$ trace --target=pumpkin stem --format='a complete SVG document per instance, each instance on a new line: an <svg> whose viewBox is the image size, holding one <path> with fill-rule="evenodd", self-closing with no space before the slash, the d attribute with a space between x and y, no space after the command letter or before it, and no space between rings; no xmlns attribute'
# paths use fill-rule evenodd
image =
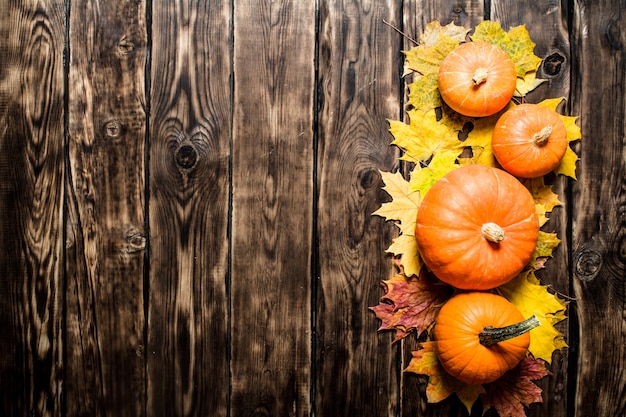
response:
<svg viewBox="0 0 626 417"><path fill-rule="evenodd" d="M550 136L552 132L552 125L546 125L541 131L534 134L533 138L533 142L536 146L540 147L545 145L547 143Z"/></svg>
<svg viewBox="0 0 626 417"><path fill-rule="evenodd" d="M524 321L500 328L495 328L491 326L486 326L479 334L479 341L482 345L487 347L492 346L500 342L514 338L527 332L540 325L539 319L534 315Z"/></svg>
<svg viewBox="0 0 626 417"><path fill-rule="evenodd" d="M487 80L488 74L487 70L484 68L478 68L474 73L472 80L475 86L477 86L483 83Z"/></svg>
<svg viewBox="0 0 626 417"><path fill-rule="evenodd" d="M489 222L482 225L481 231L482 237L490 242L495 243L500 243L505 237L505 232L500 226L493 222Z"/></svg>

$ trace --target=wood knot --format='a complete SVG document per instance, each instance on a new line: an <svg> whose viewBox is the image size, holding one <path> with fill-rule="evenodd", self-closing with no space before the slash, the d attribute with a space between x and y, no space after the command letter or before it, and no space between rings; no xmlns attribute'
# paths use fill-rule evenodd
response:
<svg viewBox="0 0 626 417"><path fill-rule="evenodd" d="M131 53L135 48L135 46L133 42L125 36L118 42L117 46L117 50L120 55L127 55Z"/></svg>
<svg viewBox="0 0 626 417"><path fill-rule="evenodd" d="M565 57L558 53L553 53L544 59L543 64L543 69L545 73L550 76L555 76L560 73L561 69L562 69L562 65L565 61Z"/></svg>
<svg viewBox="0 0 626 417"><path fill-rule="evenodd" d="M190 144L184 144L177 149L175 153L175 160L178 166L184 169L190 169L194 167L197 161L197 152L195 148Z"/></svg>
<svg viewBox="0 0 626 417"><path fill-rule="evenodd" d="M575 267L574 272L577 278L582 281L591 281L597 276L603 265L603 258L602 254L595 250L589 249L584 249L575 255Z"/></svg>
<svg viewBox="0 0 626 417"><path fill-rule="evenodd" d="M104 130L104 134L107 138L112 139L116 139L120 137L124 132L124 128L120 120L114 119L105 123L103 130Z"/></svg>
<svg viewBox="0 0 626 417"><path fill-rule="evenodd" d="M606 31L606 37L609 44L613 49L620 50L622 47L622 31L620 27L619 21L613 19L607 24Z"/></svg>

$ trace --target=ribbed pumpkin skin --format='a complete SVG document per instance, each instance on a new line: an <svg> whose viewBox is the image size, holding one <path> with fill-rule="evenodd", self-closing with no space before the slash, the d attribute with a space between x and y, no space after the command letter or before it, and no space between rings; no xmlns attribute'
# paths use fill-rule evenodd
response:
<svg viewBox="0 0 626 417"><path fill-rule="evenodd" d="M498 328L522 322L524 318L518 309L503 297L489 293L471 292L458 294L446 302L439 312L434 328L434 335L436 350L440 363L449 374L466 384L482 384L495 381L509 370L514 368L526 355L530 340L529 332L489 347L480 344L478 335L485 327L490 326Z"/></svg>
<svg viewBox="0 0 626 417"><path fill-rule="evenodd" d="M534 104L521 104L505 112L498 120L495 126L492 138L493 152L500 165L508 172L518 177L531 178L542 176L552 171L558 166L566 151L568 144L566 128L558 113L548 108ZM542 130L550 125L552 130L544 145L535 145L535 135L539 135Z"/></svg>
<svg viewBox="0 0 626 417"><path fill-rule="evenodd" d="M457 288L483 290L494 288L511 280L529 263L536 246L539 228L534 200L529 191L514 177L502 170L481 165L467 165L454 170L435 183L425 195L418 210L415 234L421 256L428 268L441 280ZM483 236L481 230L484 223L497 223L505 231L505 238L499 243L488 242Z"/></svg>
<svg viewBox="0 0 626 417"><path fill-rule="evenodd" d="M445 103L457 112L470 117L480 117L493 115L504 108L510 101L515 91L517 79L514 63L506 53L499 47L488 42L476 41L461 44L447 55L440 65L438 76L438 86L441 96ZM476 85L473 80L474 76L479 69L486 70L486 80L482 84Z"/></svg>

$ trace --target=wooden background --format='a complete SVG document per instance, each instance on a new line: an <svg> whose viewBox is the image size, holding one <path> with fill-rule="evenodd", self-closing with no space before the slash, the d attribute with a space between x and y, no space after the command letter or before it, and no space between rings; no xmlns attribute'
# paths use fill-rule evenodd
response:
<svg viewBox="0 0 626 417"><path fill-rule="evenodd" d="M543 63L539 75L549 80L527 98L533 103L547 97L567 97L562 112L579 117L584 139L578 145L578 182L556 179L565 206L555 211L548 226L564 240L540 278L572 300L562 327L570 347L555 354L551 376L542 379L544 403L530 406L528 416L626 416L626 194L625 167L626 17L623 0L223 0L1 0L0 13L0 416L363 416L462 416L468 414L455 398L430 406L423 400L423 379L403 372L415 339L393 345L391 333L376 333L379 323L368 309L382 296L380 281L392 275L391 259L383 254L395 233L394 226L371 214L386 199L378 171L399 169L386 120L403 118L402 50L413 45L384 21L416 38L431 19L470 26L491 18L507 28L526 23Z"/></svg>

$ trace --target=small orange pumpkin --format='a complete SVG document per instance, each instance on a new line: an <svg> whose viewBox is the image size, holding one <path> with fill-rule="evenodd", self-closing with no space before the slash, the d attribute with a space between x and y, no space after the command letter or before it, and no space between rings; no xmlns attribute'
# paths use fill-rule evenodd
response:
<svg viewBox="0 0 626 417"><path fill-rule="evenodd" d="M548 108L535 104L521 104L506 111L498 120L495 126L492 137L493 152L500 165L507 171L516 176L526 178L538 177L546 174L555 169L561 161L566 151L568 144L566 128L558 113Z"/></svg>
<svg viewBox="0 0 626 417"><path fill-rule="evenodd" d="M438 76L438 87L443 101L455 111L466 116L475 117L490 116L503 109L510 101L516 89L517 76L514 64L510 57L499 47L491 43L480 41L475 41L461 44L449 53L440 64Z"/></svg>
<svg viewBox="0 0 626 417"><path fill-rule="evenodd" d="M420 254L427 267L441 280L457 288L466 289L486 290L504 284L520 273L530 260L536 246L539 228L534 199L528 190L514 177L503 170L482 165L467 165L453 170L435 183L424 196L417 213L415 234Z"/></svg>
<svg viewBox="0 0 626 417"><path fill-rule="evenodd" d="M495 381L507 371L513 369L526 355L531 340L528 331L540 324L535 315L525 321L520 311L504 297L490 293L471 292L457 294L445 303L438 314L433 331L437 355L442 366L450 375L467 384L482 384Z"/></svg>

